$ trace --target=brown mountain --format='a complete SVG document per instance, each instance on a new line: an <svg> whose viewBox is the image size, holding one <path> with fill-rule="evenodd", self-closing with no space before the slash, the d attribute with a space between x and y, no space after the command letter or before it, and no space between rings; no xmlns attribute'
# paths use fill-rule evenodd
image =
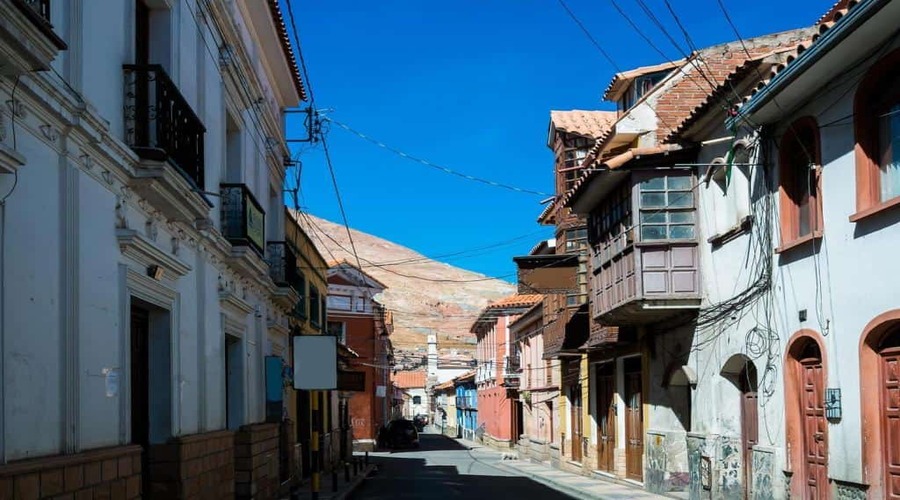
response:
<svg viewBox="0 0 900 500"><path fill-rule="evenodd" d="M357 230L351 230L354 243L364 271L388 286L380 300L393 312L395 329L392 338L396 351L400 351L400 357L423 358L427 352L426 336L432 332L438 335L439 353L449 353L453 351L470 355L474 352L474 336L469 333L469 328L483 307L490 302L515 293L515 285L431 259L406 247ZM345 226L302 213L297 219L328 261L344 260L355 263Z"/></svg>

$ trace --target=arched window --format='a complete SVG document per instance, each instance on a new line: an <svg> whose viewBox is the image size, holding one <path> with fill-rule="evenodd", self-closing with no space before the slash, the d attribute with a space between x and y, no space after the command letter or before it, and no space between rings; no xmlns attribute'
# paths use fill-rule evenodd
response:
<svg viewBox="0 0 900 500"><path fill-rule="evenodd" d="M873 65L857 89L854 105L854 120L856 140L857 204L857 211L877 210L882 204L900 199L900 49L897 49Z"/></svg>
<svg viewBox="0 0 900 500"><path fill-rule="evenodd" d="M783 135L779 145L781 240L782 247L798 241L821 235L822 227L820 186L819 179L820 165L818 125L812 117L804 117L791 124Z"/></svg>

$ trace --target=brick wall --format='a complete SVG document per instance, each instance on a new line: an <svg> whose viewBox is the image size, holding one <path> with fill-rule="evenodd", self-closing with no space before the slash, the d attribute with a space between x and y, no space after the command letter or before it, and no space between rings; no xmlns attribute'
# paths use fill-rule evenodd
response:
<svg viewBox="0 0 900 500"><path fill-rule="evenodd" d="M232 431L216 431L207 433L177 437L164 444L151 445L149 455L149 469L148 474L150 498L171 499L210 499L229 498L233 496L235 486L234 451L233 447L234 435Z"/></svg>
<svg viewBox="0 0 900 500"><path fill-rule="evenodd" d="M277 423L255 424L243 426L235 435L234 444L235 468L235 499L241 499L267 500L276 498L280 484L279 477L279 428Z"/></svg>
<svg viewBox="0 0 900 500"><path fill-rule="evenodd" d="M96 450L70 455L62 455L22 461L0 466L0 499L38 499L61 498L85 500L102 499L131 499L140 498L141 490L141 448L137 446L124 446Z"/></svg>

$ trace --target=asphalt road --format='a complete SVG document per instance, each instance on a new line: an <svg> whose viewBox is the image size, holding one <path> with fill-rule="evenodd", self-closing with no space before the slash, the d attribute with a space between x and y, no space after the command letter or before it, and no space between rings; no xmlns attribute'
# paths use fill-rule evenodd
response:
<svg viewBox="0 0 900 500"><path fill-rule="evenodd" d="M500 453L483 448L468 449L452 439L436 434L421 433L420 438L421 445L420 449L370 454L370 461L378 466L377 473L368 478L352 495L352 500L401 499L423 499L434 500L467 498L472 499L521 500L531 499L548 500L572 500L570 497L520 475L497 466L501 459Z"/></svg>

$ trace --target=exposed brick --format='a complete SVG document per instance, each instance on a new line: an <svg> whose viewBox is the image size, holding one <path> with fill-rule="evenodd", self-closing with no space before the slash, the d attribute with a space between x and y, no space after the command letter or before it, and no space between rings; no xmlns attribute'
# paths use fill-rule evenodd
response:
<svg viewBox="0 0 900 500"><path fill-rule="evenodd" d="M111 500L110 487L109 483L104 482L100 484L93 487L93 500Z"/></svg>
<svg viewBox="0 0 900 500"><path fill-rule="evenodd" d="M126 485L126 479L119 479L112 482L110 488L110 495L112 500L127 500Z"/></svg>
<svg viewBox="0 0 900 500"><path fill-rule="evenodd" d="M16 500L27 500L38 499L40 495L40 477L38 473L33 473L31 474L24 474L16 477L14 483L14 492Z"/></svg>
<svg viewBox="0 0 900 500"><path fill-rule="evenodd" d="M74 492L80 489L84 486L84 466L80 465L65 467L64 477L65 485L65 491Z"/></svg>
<svg viewBox="0 0 900 500"><path fill-rule="evenodd" d="M102 480L101 469L102 471L102 466L100 462L92 462L84 465L84 484L88 486L100 483Z"/></svg>
<svg viewBox="0 0 900 500"><path fill-rule="evenodd" d="M132 458L132 469L133 473L138 474L142 473L142 459L141 455L134 455Z"/></svg>
<svg viewBox="0 0 900 500"><path fill-rule="evenodd" d="M0 499L5 499L13 497L14 487L14 479L11 477L0 477Z"/></svg>
<svg viewBox="0 0 900 500"><path fill-rule="evenodd" d="M123 457L118 460L118 477L123 478L132 475L133 471L133 462L131 457Z"/></svg>
<svg viewBox="0 0 900 500"><path fill-rule="evenodd" d="M115 459L108 460L104 460L102 464L102 481L108 481L113 480L117 478L118 470L118 461Z"/></svg>
<svg viewBox="0 0 900 500"><path fill-rule="evenodd" d="M64 493L64 480L63 469L59 468L41 472L40 477L40 481L41 497L50 497Z"/></svg>
<svg viewBox="0 0 900 500"><path fill-rule="evenodd" d="M67 493L65 494L59 495L53 498L52 500L74 500L74 494L72 493Z"/></svg>
<svg viewBox="0 0 900 500"><path fill-rule="evenodd" d="M86 488L76 492L75 496L75 500L93 500L93 488Z"/></svg>

